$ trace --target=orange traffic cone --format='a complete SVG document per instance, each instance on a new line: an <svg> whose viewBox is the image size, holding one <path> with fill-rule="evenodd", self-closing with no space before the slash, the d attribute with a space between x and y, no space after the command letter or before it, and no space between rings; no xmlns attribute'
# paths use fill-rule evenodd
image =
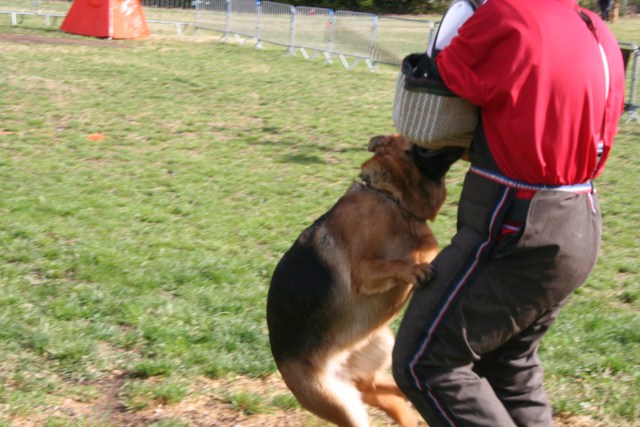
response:
<svg viewBox="0 0 640 427"><path fill-rule="evenodd" d="M144 38L150 34L143 12L140 0L75 0L61 26L61 30L71 33L89 36L118 39Z"/></svg>

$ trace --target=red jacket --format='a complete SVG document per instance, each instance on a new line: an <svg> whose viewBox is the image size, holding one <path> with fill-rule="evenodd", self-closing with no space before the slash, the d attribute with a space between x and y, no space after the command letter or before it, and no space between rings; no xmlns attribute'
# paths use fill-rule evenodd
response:
<svg viewBox="0 0 640 427"><path fill-rule="evenodd" d="M604 22L593 13L585 11L596 26L596 33L606 55L609 77L608 98L605 92L605 70L597 40L577 11L581 10L574 0L489 0L459 29L459 34L439 55L436 60L443 80L453 92L481 107L484 128L490 151L502 173L508 177L534 184L565 185L585 182L601 173L618 129L617 123L623 110L625 85L624 70L620 48L615 38ZM597 147L604 144L602 159L598 164Z"/></svg>

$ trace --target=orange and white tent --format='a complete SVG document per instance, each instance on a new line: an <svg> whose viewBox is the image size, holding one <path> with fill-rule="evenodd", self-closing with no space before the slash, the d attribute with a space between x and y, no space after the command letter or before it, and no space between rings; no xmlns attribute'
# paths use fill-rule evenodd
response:
<svg viewBox="0 0 640 427"><path fill-rule="evenodd" d="M129 39L142 38L149 35L148 27L143 12L140 0L75 0L61 26L61 31L82 35L105 38L122 39Z"/></svg>

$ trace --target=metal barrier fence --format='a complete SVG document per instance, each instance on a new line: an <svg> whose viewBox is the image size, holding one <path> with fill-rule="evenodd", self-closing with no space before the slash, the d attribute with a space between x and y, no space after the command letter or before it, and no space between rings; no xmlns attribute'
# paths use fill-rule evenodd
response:
<svg viewBox="0 0 640 427"><path fill-rule="evenodd" d="M258 9L259 17L259 23L256 38L258 44L264 41L273 44L288 47L289 51L293 53L293 46L295 38L294 23L296 12L295 6L268 1L262 1Z"/></svg>
<svg viewBox="0 0 640 427"><path fill-rule="evenodd" d="M192 26L197 30L207 30L222 33L224 40L234 39L241 43L251 40L259 48L263 42L286 47L291 54L299 50L306 59L311 60L321 54L329 64L336 55L345 67L352 68L362 60L372 70L380 63L398 65L406 54L425 51L437 28L437 23L429 20L412 19L346 11L334 11L326 8L300 7L270 1L250 0L141 0L145 16L149 22L175 25L179 34L184 26ZM10 14L13 26L26 15L39 15L44 17L46 25L52 25L57 19L66 15L73 0L0 0L0 14ZM628 120L640 120L637 103L640 57L638 45L630 43L621 43L621 47L629 52L627 64L628 94L624 110L630 114ZM353 59L351 64L347 58Z"/></svg>
<svg viewBox="0 0 640 427"><path fill-rule="evenodd" d="M415 19L387 16L380 16L378 19L377 37L372 60L375 63L400 64L406 54L420 52L425 50L435 33L437 26L435 22L427 20Z"/></svg>
<svg viewBox="0 0 640 427"><path fill-rule="evenodd" d="M198 15L196 7L192 7L192 3L187 3L183 0L142 0L143 10L146 20L149 22L174 25L176 29L176 33L180 34L184 26L197 26L197 19Z"/></svg>
<svg viewBox="0 0 640 427"><path fill-rule="evenodd" d="M147 22L174 25L179 35L186 25L198 29L223 33L223 40L234 40L242 44L250 41L260 48L263 42L286 47L292 55L298 49L306 59L312 60L320 53L328 63L337 56L345 67L352 68L362 60L372 70L376 63L398 64L403 56L409 53L425 50L436 24L427 20L380 17L374 14L345 11L335 11L325 8L299 7L277 2L253 0L141 0ZM0 13L12 13L12 23L16 26L19 15L43 15L50 26L49 17L64 17L73 0L0 0Z"/></svg>
<svg viewBox="0 0 640 427"><path fill-rule="evenodd" d="M35 14L35 8L34 10L35 2L33 1L28 2L24 1L13 1L8 0L0 2L0 12L7 13L22 13Z"/></svg>
<svg viewBox="0 0 640 427"><path fill-rule="evenodd" d="M292 46L293 50L299 49L302 54L305 58L310 60L316 57L321 52L329 62L330 58L328 52L330 49L329 38L334 20L334 14L333 10L324 8L302 7L297 7L293 26L293 30L295 37ZM308 51L314 52L310 55Z"/></svg>
<svg viewBox="0 0 640 427"><path fill-rule="evenodd" d="M371 62L377 36L378 20L377 15L373 14L344 11L337 11L334 16L334 20L332 24L329 39L328 53L338 55L341 61L346 68L352 68L359 60L364 60L371 69L373 66ZM357 59L351 66L346 59L346 55Z"/></svg>
<svg viewBox="0 0 640 427"><path fill-rule="evenodd" d="M0 0L0 14L10 14L12 24L16 26L25 15L40 15L44 17L45 23L48 26L56 22L58 18L63 18L66 14L71 4L72 0Z"/></svg>
<svg viewBox="0 0 640 427"><path fill-rule="evenodd" d="M640 106L636 100L638 83L640 79L639 71L640 55L640 47L633 43L622 42L620 44L623 56L623 59L627 76L628 91L628 95L625 100L624 112L628 114L627 122L635 120L640 124Z"/></svg>
<svg viewBox="0 0 640 427"><path fill-rule="evenodd" d="M229 14L227 15L228 23L228 30L224 35L228 38L231 34L243 45L249 38L257 42L257 36L259 29L260 3L253 0L229 0Z"/></svg>
<svg viewBox="0 0 640 427"><path fill-rule="evenodd" d="M231 11L227 9L231 4L226 0L206 0L198 2L197 7L197 12L194 17L195 27L224 33L228 31L227 23L228 24L227 16ZM147 12L143 2L143 9L146 17Z"/></svg>

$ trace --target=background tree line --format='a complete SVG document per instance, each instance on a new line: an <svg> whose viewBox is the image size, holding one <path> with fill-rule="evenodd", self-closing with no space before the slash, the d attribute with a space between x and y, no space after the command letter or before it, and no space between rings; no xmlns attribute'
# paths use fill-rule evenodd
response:
<svg viewBox="0 0 640 427"><path fill-rule="evenodd" d="M370 12L381 14L383 13L392 14L416 14L441 13L445 11L451 0L308 0L298 1L274 0L297 6L311 6L327 8L335 10L344 10ZM616 0L619 5L625 5L627 10L621 10L621 13L637 13L640 8L640 0ZM578 0L581 5L595 11L599 10L598 0Z"/></svg>
<svg viewBox="0 0 640 427"><path fill-rule="evenodd" d="M449 3L449 0L307 0L301 1L286 2L298 6L312 6L328 8L336 10L343 10L358 11L380 13L415 14L432 13L444 11Z"/></svg>

